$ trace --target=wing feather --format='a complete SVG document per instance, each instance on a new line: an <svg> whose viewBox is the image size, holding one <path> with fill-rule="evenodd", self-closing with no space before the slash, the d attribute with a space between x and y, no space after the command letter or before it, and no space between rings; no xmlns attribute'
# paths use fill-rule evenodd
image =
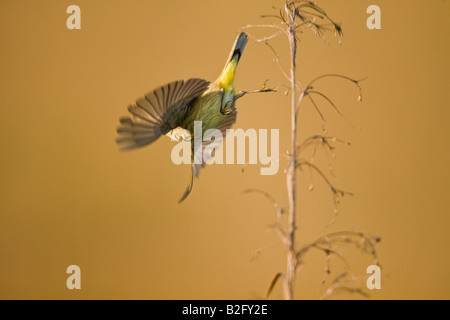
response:
<svg viewBox="0 0 450 320"><path fill-rule="evenodd" d="M143 97L136 100L136 104L128 107L131 117L121 117L120 122L121 126L117 128L119 136L116 140L121 151L133 149L140 147L153 142L160 136L177 127L184 118L190 107L193 100L207 90L209 82L205 80L197 78L193 78L186 81L181 80L172 82L168 84L155 89Z"/></svg>
<svg viewBox="0 0 450 320"><path fill-rule="evenodd" d="M210 147L218 146L223 143L223 140L226 136L226 130L231 128L234 123L236 122L237 112L235 109L231 114L227 115L226 118L222 124L217 128L222 134L222 138L220 139L215 139L212 141L208 141L208 140L203 142L202 147L202 158L201 163L195 164L194 162L193 169L193 176L198 178L200 170L206 166L205 160L204 157L204 151L207 146L212 146ZM200 162L200 159L198 159L197 162ZM205 141L205 138L210 138L208 137L204 137Z"/></svg>
<svg viewBox="0 0 450 320"><path fill-rule="evenodd" d="M206 140L210 137L203 137L204 142L202 144L201 149L201 154L196 152L195 153L193 142L191 151L193 159L192 157L191 171L189 183L182 197L179 201L179 203L183 201L188 197L192 190L193 186L193 178L198 177L201 169L206 166L204 155L204 151L206 147L210 146L213 148L223 143L223 139L226 135L226 129L230 129L235 122L236 122L237 112L235 109L233 112L226 116L226 118L217 129L222 132L221 138L216 140L215 138L213 141Z"/></svg>

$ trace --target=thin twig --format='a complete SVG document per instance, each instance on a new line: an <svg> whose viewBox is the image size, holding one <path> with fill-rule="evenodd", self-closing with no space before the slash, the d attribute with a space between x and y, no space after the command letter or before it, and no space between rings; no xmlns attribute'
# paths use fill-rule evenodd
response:
<svg viewBox="0 0 450 320"><path fill-rule="evenodd" d="M264 42L272 51L273 52L275 61L276 61L281 72L285 77L288 81L292 81L291 80L290 76L286 73L281 64L279 56L273 47L267 42L268 41Z"/></svg>
<svg viewBox="0 0 450 320"><path fill-rule="evenodd" d="M347 80L355 84L357 87L359 91L358 101L362 101L362 89L359 83L364 80L367 79L367 76L364 77L360 79L354 79L344 75L338 74L325 74L321 75L312 80L307 86L307 88L312 88L314 83L321 79L329 77L343 78L341 79Z"/></svg>
<svg viewBox="0 0 450 320"><path fill-rule="evenodd" d="M342 117L349 125L355 129L360 129L360 128L349 121L342 113L328 96L319 91L313 90L307 90L307 94L309 95L314 94L318 95L325 99L332 107L338 115Z"/></svg>
<svg viewBox="0 0 450 320"><path fill-rule="evenodd" d="M266 191L259 189L248 189L241 191L238 195L238 197L240 197L245 194L253 193L257 193L261 194L271 201L275 208L278 215L282 215L284 211L284 210L272 196Z"/></svg>
<svg viewBox="0 0 450 320"><path fill-rule="evenodd" d="M264 300L268 300L271 293L276 283L280 277L284 277L284 273L280 272L278 272L274 277L270 283L268 288L267 288L266 292L264 296Z"/></svg>

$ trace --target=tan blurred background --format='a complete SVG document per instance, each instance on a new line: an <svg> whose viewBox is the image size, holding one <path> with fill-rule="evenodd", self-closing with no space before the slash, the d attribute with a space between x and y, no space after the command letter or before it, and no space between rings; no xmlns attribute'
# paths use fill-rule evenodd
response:
<svg viewBox="0 0 450 320"><path fill-rule="evenodd" d="M0 6L0 104L1 108L0 209L0 299L251 299L261 297L274 274L285 269L285 254L277 236L268 228L276 219L271 203L259 195L237 196L243 189L259 187L268 191L282 204L287 205L283 158L277 176L259 176L259 165L248 166L243 173L241 165L215 165L203 170L191 196L183 204L177 204L188 182L189 166L175 166L170 160L171 142L164 137L142 150L119 154L114 139L119 117L127 114L126 106L153 88L173 80L200 77L214 81L226 61L234 39L243 25L274 22L259 15L276 13L284 2L276 0L182 1L0 1ZM315 191L307 192L311 179L307 171L299 176L299 243L336 230L362 230L380 236L379 257L383 268L382 289L371 293L373 299L450 299L449 220L449 66L449 1L347 1L320 0L319 4L344 28L343 46L329 33L329 45L306 32L298 49L298 79L303 83L322 73L341 73L355 78L370 77L363 82L363 104L356 101L358 90L341 80L324 81L320 88L333 98L350 121L362 128L354 131L326 105L321 106L327 119L329 134L351 141L353 146L338 145L333 166L338 177L335 185L356 195L343 198L336 223L326 228L333 218L332 196L317 176L313 177ZM267 77L281 91L276 94L252 95L239 100L236 128L280 128L280 153L284 155L289 146L289 97L281 94L286 83L273 60L273 53L264 45L256 46L250 39L238 69L236 81L237 90L259 88ZM319 252L311 254L300 270L296 285L296 298L319 298L325 289L319 284L324 274L325 256ZM309 103L303 104L299 120L299 139L321 132L320 119ZM372 260L357 250L343 249L355 274L363 274ZM66 289L66 267L75 263L81 267L81 290ZM81 30L66 29L66 8L72 3L81 7ZM381 7L382 30L368 30L366 8L373 3ZM281 38L272 43L286 66L287 62L287 42ZM337 275L344 265L336 260L331 261L332 275ZM281 287L277 284L272 298L282 298ZM358 296L338 293L334 298L351 299Z"/></svg>

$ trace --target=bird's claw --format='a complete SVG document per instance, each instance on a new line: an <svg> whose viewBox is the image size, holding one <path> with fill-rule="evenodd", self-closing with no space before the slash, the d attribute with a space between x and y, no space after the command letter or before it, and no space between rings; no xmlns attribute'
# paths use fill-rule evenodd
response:
<svg viewBox="0 0 450 320"><path fill-rule="evenodd" d="M229 103L228 101L225 105L226 106L222 106L222 104L220 110L221 114L225 115L229 115L233 110L233 108L228 108L227 110L227 107Z"/></svg>
<svg viewBox="0 0 450 320"><path fill-rule="evenodd" d="M233 108L232 107L227 109L227 105L228 106L230 102L228 100L223 106L224 100L225 92L223 88L222 87L221 92L222 94L220 108L220 113L223 115L229 115L233 110Z"/></svg>

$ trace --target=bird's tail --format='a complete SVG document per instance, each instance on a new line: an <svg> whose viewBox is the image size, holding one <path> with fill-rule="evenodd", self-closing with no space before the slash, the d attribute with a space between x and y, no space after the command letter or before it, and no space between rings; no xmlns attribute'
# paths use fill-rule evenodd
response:
<svg viewBox="0 0 450 320"><path fill-rule="evenodd" d="M237 38L231 51L230 55L224 68L218 80L220 87L226 89L233 86L236 68L245 47L248 41L246 33L241 32Z"/></svg>
<svg viewBox="0 0 450 320"><path fill-rule="evenodd" d="M182 197L178 202L179 203L183 202L189 195L191 193L193 185L194 172L194 165L192 162L191 167L190 181L189 184L185 192Z"/></svg>

